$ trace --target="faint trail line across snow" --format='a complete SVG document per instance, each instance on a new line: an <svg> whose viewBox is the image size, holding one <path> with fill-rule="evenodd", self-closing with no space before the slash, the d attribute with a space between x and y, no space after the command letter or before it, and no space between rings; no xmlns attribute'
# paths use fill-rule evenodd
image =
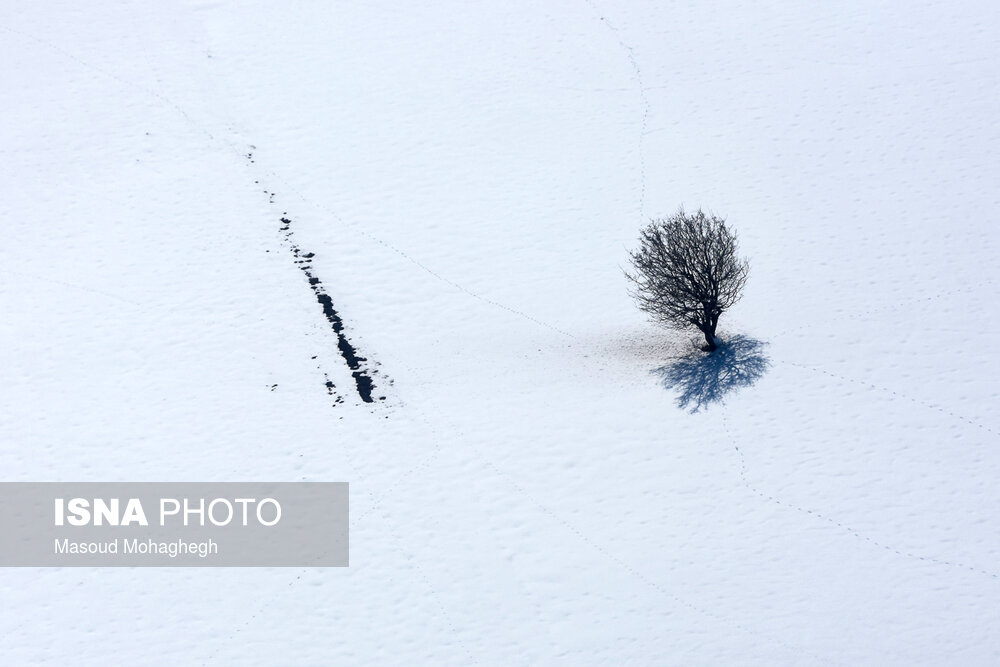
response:
<svg viewBox="0 0 1000 667"><path fill-rule="evenodd" d="M408 563L412 564L433 596L442 618L452 631L452 636L457 637L457 628L451 616L441 601L439 592L434 587L417 560L408 552L403 549L398 533L389 527L389 534L397 551L405 556ZM442 439L438 436L429 455L405 473L381 495L377 497L369 490L366 494L373 502L369 509L357 517L349 520L352 526L359 525L365 517L380 506L383 499L404 479L417 469L425 466L440 452ZM268 606L271 600L267 599L262 601L255 611L246 619L241 627L234 627L228 639L232 642L244 629L248 629L252 624ZM360 470L351 447L346 447L342 450L351 467L356 473ZM456 642L474 664L480 663L464 642L456 640ZM302 569L288 584L286 588L291 588L302 579L302 575L309 570ZM438 431L422 414L418 419L433 431ZM220 650L217 646L209 657L209 661L215 660Z"/></svg>
<svg viewBox="0 0 1000 667"><path fill-rule="evenodd" d="M694 604L674 594L591 539L574 526L538 501L509 475L496 466L493 462L480 454L479 459L493 470L497 475L505 479L517 490L520 495L534 504L536 508L567 529L583 542L615 563L621 568L658 592L697 613L750 635L775 643L793 651L795 655L809 655L820 662L829 662L828 660L789 643L773 634L756 631L731 619Z"/></svg>
<svg viewBox="0 0 1000 667"><path fill-rule="evenodd" d="M105 291L95 289L42 276L6 269L0 269L0 272L10 274L16 275L75 289L94 294L142 308L144 305L131 300Z"/></svg>
<svg viewBox="0 0 1000 667"><path fill-rule="evenodd" d="M983 286L990 286L994 285L994 280L983 280L975 287L966 287L941 291L928 296L898 297L894 303L860 311L851 311L850 316L856 318L898 312L907 308L911 309L923 305L931 304L947 298L959 295L974 295L981 290ZM791 335L800 336L808 331L803 327L794 327L774 333L772 339Z"/></svg>
<svg viewBox="0 0 1000 667"><path fill-rule="evenodd" d="M409 478L417 471L429 467L434 460L438 457L441 451L441 437L435 437L435 444L427 455L416 463L400 474L396 480L392 483L377 497L373 494L370 494L373 500L373 504L359 516L355 521L359 522L368 516L382 505L383 501L391 495L393 491ZM425 417L421 417L422 421L429 425ZM438 429L431 427L432 433Z"/></svg>
<svg viewBox="0 0 1000 667"><path fill-rule="evenodd" d="M394 544L395 549L405 557L407 562L413 565L426 587L431 593L443 619L451 631L453 638L458 636L457 628L451 616L441 601L439 592L434 588L420 564L411 554L403 549L398 534L395 530L390 529L390 536ZM270 602L268 599L244 622L242 627L235 627L229 637L229 641L234 641L243 630L248 629ZM479 664L479 661L464 642L455 638L455 642L468 657L473 664ZM302 575L308 570L303 570L289 581L286 588L291 588L302 579ZM209 657L207 661L202 662L203 665L211 664L219 654L218 646Z"/></svg>
<svg viewBox="0 0 1000 667"><path fill-rule="evenodd" d="M861 316L866 316L878 314L886 312L894 312L908 306L912 307L918 305L932 303L951 296L970 294L974 294L979 291L984 286L993 286L994 281L990 279L980 280L975 287L966 287L949 290L941 291L928 296L923 296L907 298L906 297L900 298L898 302L892 305L872 308L855 314Z"/></svg>
<svg viewBox="0 0 1000 667"><path fill-rule="evenodd" d="M486 304L496 307L567 337L576 338L573 334L522 311L480 294L446 277L391 243L376 236L353 223L348 223L331 207L312 201L273 171L262 168L262 172L280 182L305 203L333 216L344 227L353 230L361 236L388 249L442 282ZM132 82L102 68L93 65L50 42L4 26L0 26L3 30L33 41L75 62L84 67L151 96L178 112L191 126L206 135L210 141L221 144L240 158L245 160L247 154L233 141L219 137L198 123L181 107L169 98L153 89ZM644 167L643 162L643 197L645 192Z"/></svg>
<svg viewBox="0 0 1000 667"><path fill-rule="evenodd" d="M379 244L413 264L438 280L464 293L473 298L544 327L569 338L577 338L573 334L517 309L484 296L440 274L391 243L376 236L352 223L346 222L332 207L312 201L300 192L293 186L272 171L266 171L266 173L280 182L304 203L332 216L344 227L353 228L356 233L372 242Z"/></svg>
<svg viewBox="0 0 1000 667"><path fill-rule="evenodd" d="M520 495L529 501L540 511L568 529L582 541L635 577L661 594L698 613L753 636L777 643L793 651L799 656L803 653L802 649L772 635L760 633L726 617L693 604L671 592L591 539L570 523L556 514L536 499L508 474L500 469L495 463L481 452L477 450L476 455L478 459L517 490ZM403 473L377 497L371 493L367 494L375 501L370 507L355 519L353 523L359 523L381 506L382 502L392 494L393 490L418 470L429 467L442 451L442 437L434 437L435 445L427 455ZM418 418L433 432L439 432L439 427L434 426L424 415ZM813 654L808 654L820 662L830 662L820 656ZM449 433L455 433L455 429L449 429Z"/></svg>
<svg viewBox="0 0 1000 667"><path fill-rule="evenodd" d="M440 612L442 618L447 625L451 632L451 637L465 653L473 664L479 664L479 661L464 642L457 639L459 633L457 627L450 614L442 602L440 594L436 588L432 585L423 568L420 567L418 560L414 558L412 554L404 551L400 545L400 541L397 532L391 531L392 538L398 550L406 556L407 562L412 563L426 587L433 594L434 600Z"/></svg>
<svg viewBox="0 0 1000 667"><path fill-rule="evenodd" d="M82 66L153 97L178 112L189 125L203 133L210 141L218 143L227 148L242 161L248 155L232 141L218 137L193 120L182 108L167 97L154 90L124 79L113 73L91 64L49 42L0 25L7 32L27 38L58 53ZM441 275L399 248L359 227L353 226L362 237L386 247L439 280L486 304L491 305L550 329L566 337L575 338L572 334L516 309L477 293ZM345 227L352 227L333 209L310 200L271 169L261 171L282 183L305 203L330 214ZM426 458L404 474L400 481L415 470L425 466L436 456L440 449L439 443ZM447 611L438 598L437 603L448 625L454 629L455 625L448 616ZM425 583L437 597L436 592L418 564L414 561ZM473 662L478 662L465 645L459 641L459 644ZM259 615L259 610L244 623L245 628ZM287 585L291 586L302 578L300 574ZM393 538L399 549L399 537L393 533ZM241 628L235 628L230 639L240 632ZM217 648L209 658L213 658L219 653ZM357 519L370 515L371 509ZM380 497L372 509L382 501ZM274 192L270 195L273 204Z"/></svg>
<svg viewBox="0 0 1000 667"><path fill-rule="evenodd" d="M598 15L599 19L613 35L619 45L623 49L634 72L642 107L641 124L637 145L639 160L640 192L639 201L639 220L641 225L646 224L645 213L645 203L647 184L645 146L645 137L648 133L647 128L650 106L647 94L647 89L644 85L641 69L635 56L634 49L622 39L620 31L604 14L592 0L584 0L589 7Z"/></svg>
<svg viewBox="0 0 1000 667"><path fill-rule="evenodd" d="M953 418L966 424L983 430L994 436L1000 435L989 426L954 412L945 407L918 399L877 384L858 380L831 372L824 369L785 360L779 360L780 363L822 374L835 379L860 386L870 390L878 390L892 395L897 398L909 401Z"/></svg>
<svg viewBox="0 0 1000 667"><path fill-rule="evenodd" d="M920 561L969 571L996 579L1000 578L1000 574L987 570L956 561L949 561L927 556L922 556L879 541L863 534L851 526L842 523L818 511L808 509L780 499L768 494L751 484L747 476L748 470L744 453L736 443L737 441L729 426L727 417L723 411L722 418L724 429L740 459L740 478L743 485L751 492L763 500L827 522L845 531L858 539L902 557Z"/></svg>
<svg viewBox="0 0 1000 667"><path fill-rule="evenodd" d="M194 128L204 133L212 140L216 140L215 136L203 127L197 124L187 113L184 109L165 96L153 89L123 78L112 72L92 64L65 50L53 43L30 34L15 30L6 26L0 26L4 30L10 33L35 42L77 63L85 68L117 81L127 87L131 87L157 99L177 112Z"/></svg>

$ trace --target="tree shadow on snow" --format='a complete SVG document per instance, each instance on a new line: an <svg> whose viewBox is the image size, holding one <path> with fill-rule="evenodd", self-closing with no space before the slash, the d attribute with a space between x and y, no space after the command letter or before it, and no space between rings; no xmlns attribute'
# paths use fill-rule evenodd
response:
<svg viewBox="0 0 1000 667"><path fill-rule="evenodd" d="M664 388L676 390L679 394L676 400L678 407L686 410L690 405L690 412L695 413L713 403L720 402L725 395L737 389L753 385L769 368L770 360L764 352L767 343L743 336L736 336L721 344L715 351L709 354L699 351L678 359L652 371L660 380Z"/></svg>

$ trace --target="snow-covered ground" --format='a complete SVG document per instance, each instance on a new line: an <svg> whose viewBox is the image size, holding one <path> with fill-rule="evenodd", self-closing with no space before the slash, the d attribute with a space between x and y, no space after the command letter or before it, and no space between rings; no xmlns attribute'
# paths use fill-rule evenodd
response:
<svg viewBox="0 0 1000 667"><path fill-rule="evenodd" d="M1000 124L1000 7L994 3L690 3L190 2L9 3L0 10L0 214L5 232L0 250L0 454L3 481L350 481L351 567L341 569L10 569L0 572L0 655L4 664L775 664L985 665L1000 662L1000 430L997 284ZM663 387L690 337L652 328L629 300L620 269L643 221L683 206L712 209L736 226L753 269L745 298L723 321L727 334L754 343L740 362L767 369L756 382L691 412L713 369L696 366L686 386ZM375 383L374 403L363 403L293 248L307 254ZM696 399L683 410L675 402L682 390Z"/></svg>

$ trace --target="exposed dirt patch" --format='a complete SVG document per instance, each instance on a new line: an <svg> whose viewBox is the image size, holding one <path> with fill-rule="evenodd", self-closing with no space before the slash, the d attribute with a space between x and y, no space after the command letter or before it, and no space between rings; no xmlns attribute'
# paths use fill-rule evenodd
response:
<svg viewBox="0 0 1000 667"><path fill-rule="evenodd" d="M350 369L355 382L357 393L364 403L374 403L373 393L375 388L372 376L378 371L370 371L367 357L361 356L346 334L344 322L334 305L332 298L325 290L322 282L316 274L312 264L314 253L303 251L294 241L291 221L287 214L280 219L282 225L280 229L284 235L284 239L293 255L296 265L306 276L308 283L323 311L324 315L337 337L338 350ZM326 383L328 393L335 397L335 403L342 402L328 377ZM378 400L385 400L385 396L378 396Z"/></svg>

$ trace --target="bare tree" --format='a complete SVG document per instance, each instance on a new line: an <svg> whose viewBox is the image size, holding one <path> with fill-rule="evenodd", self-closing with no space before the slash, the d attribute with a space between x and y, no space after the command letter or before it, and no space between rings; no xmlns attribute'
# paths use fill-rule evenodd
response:
<svg viewBox="0 0 1000 667"><path fill-rule="evenodd" d="M713 352L720 344L715 334L720 315L739 300L748 275L749 266L746 260L737 256L737 237L722 219L707 215L700 210L690 215L681 208L676 215L654 221L641 231L639 248L629 254L634 273L625 272L632 285L631 293L641 310L651 315L653 320L674 327L696 326L704 335L707 343L703 350Z"/></svg>

